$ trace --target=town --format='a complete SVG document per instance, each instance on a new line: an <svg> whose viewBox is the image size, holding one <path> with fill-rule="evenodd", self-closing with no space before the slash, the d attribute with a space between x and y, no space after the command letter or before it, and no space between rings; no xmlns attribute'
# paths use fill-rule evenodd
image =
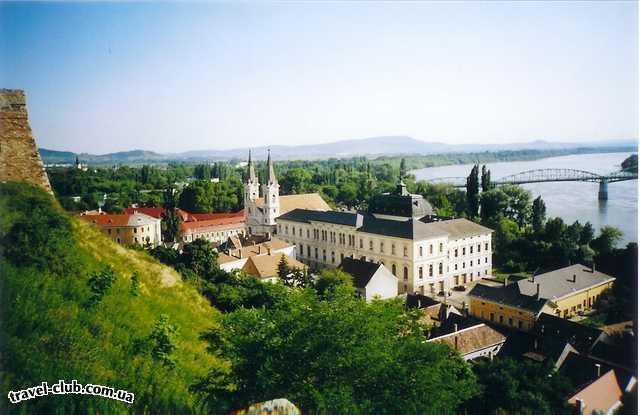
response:
<svg viewBox="0 0 640 415"><path fill-rule="evenodd" d="M7 414L432 415L629 415L638 413L638 2L380 1L320 2L316 1L174 2L0 2L0 85L0 396L0 414Z"/></svg>
<svg viewBox="0 0 640 415"><path fill-rule="evenodd" d="M351 276L356 295L367 301L401 297L407 308L420 310L428 342L440 342L452 348L466 360L508 357L536 362L551 362L554 368L578 386L565 398L580 413L615 410L625 394L636 389L635 360L629 355L635 333L633 320L619 321L596 328L579 322L594 312L615 283L616 277L597 270L594 263L578 263L526 276L506 276L500 281L492 272L493 230L465 218L440 217L424 196L409 193L401 175L393 191L375 196L369 203L368 211L332 210L318 193L280 195L275 163L268 154L264 175L266 182L261 185L249 152L245 175L242 210L230 213L191 213L175 207L175 215L180 218L180 232L174 241L162 241L162 220L168 216L162 207L130 207L120 214L82 212L81 218L96 225L113 240L124 245L159 246L167 242L177 251L197 240L208 241L216 251L220 268L226 271L240 270L264 282L273 283L290 279L295 270L310 273L312 280L317 280L321 269L336 268Z"/></svg>

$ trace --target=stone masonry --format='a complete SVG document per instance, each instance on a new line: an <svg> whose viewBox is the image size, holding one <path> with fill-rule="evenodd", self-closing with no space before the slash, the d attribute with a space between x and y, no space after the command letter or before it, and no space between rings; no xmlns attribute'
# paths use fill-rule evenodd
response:
<svg viewBox="0 0 640 415"><path fill-rule="evenodd" d="M13 181L25 181L45 188L48 192L52 193L51 187L30 128L24 91L20 90L0 89L0 182Z"/></svg>

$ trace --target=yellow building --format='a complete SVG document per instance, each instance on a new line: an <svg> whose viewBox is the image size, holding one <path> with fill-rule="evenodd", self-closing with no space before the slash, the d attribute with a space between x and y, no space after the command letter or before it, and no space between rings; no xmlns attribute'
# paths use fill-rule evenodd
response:
<svg viewBox="0 0 640 415"><path fill-rule="evenodd" d="M476 285L468 295L470 314L474 317L501 325L525 331L532 329L536 320L542 312L564 318L570 318L580 313L591 309L604 291L611 288L615 278L591 268L577 264L511 283L506 282L504 286L491 286L480 284Z"/></svg>
<svg viewBox="0 0 640 415"><path fill-rule="evenodd" d="M81 215L81 218L96 225L115 242L126 245L138 245L154 247L160 245L162 241L161 230L161 219L157 218L141 213L110 214L87 214Z"/></svg>

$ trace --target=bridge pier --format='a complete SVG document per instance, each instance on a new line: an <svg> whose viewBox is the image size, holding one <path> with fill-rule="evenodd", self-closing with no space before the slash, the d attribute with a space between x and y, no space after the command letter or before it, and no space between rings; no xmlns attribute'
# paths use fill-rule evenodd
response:
<svg viewBox="0 0 640 415"><path fill-rule="evenodd" d="M601 180L599 183L598 200L608 200L608 182L605 180Z"/></svg>

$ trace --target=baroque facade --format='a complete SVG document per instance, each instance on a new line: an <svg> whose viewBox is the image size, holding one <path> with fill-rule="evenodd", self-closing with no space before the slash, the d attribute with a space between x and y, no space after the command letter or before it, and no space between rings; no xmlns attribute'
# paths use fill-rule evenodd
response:
<svg viewBox="0 0 640 415"><path fill-rule="evenodd" d="M296 209L277 217L277 232L280 238L297 246L297 258L312 267L337 267L346 256L384 264L398 279L398 293L436 294L458 285L464 285L490 275L492 267L492 230L465 219L440 220L434 216L430 204L420 196L408 193L404 184L401 180L394 192L378 196L372 203L369 212L312 211L304 209Z"/></svg>

